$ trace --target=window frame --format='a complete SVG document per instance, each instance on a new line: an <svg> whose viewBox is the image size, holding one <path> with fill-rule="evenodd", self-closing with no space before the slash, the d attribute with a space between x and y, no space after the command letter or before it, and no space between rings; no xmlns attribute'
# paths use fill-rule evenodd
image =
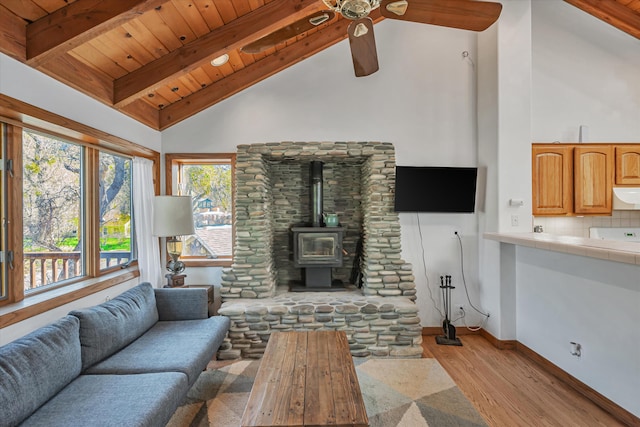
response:
<svg viewBox="0 0 640 427"><path fill-rule="evenodd" d="M0 93L0 121L5 127L6 158L13 161L12 175L3 170L6 181L6 220L9 225L6 229L7 243L5 250L14 252L14 268L7 273L7 292L0 300L0 328L22 321L60 306L139 277L137 261L100 270L98 185L99 181L99 155L101 151L128 157L143 157L153 161L154 193L159 194L160 184L160 154L156 151L47 111L7 96ZM65 281L63 286L54 286L40 292L31 292L25 297L23 272L22 191L22 128L56 137L66 141L84 146L86 166L86 193L87 258L84 276Z"/></svg>
<svg viewBox="0 0 640 427"><path fill-rule="evenodd" d="M135 239L135 214L133 211L133 197L130 198L130 221L132 230L130 240L130 246L132 257L128 262L107 267L101 269L101 257L102 251L100 247L100 237L102 233L99 222L100 204L99 195L99 191L96 192L98 231L97 240L98 248L98 252L97 267L102 274L120 269L125 265L129 265L137 262L137 245ZM100 149L97 154L97 179L96 183L99 187L100 179L100 154L107 154L127 158L130 162L130 180L129 185L131 194L133 194L133 156L114 152L111 150ZM99 190L97 186L95 190Z"/></svg>
<svg viewBox="0 0 640 427"><path fill-rule="evenodd" d="M80 164L79 189L83 194L80 199L80 213L82 217L80 223L80 231L85 237L81 256L84 273L68 279L47 284L25 291L24 279L22 291L25 298L76 283L91 275L87 269L90 264L90 260L86 247L91 238L91 233L88 227L89 221L86 221L91 213L89 206L92 202L91 195L92 191L88 191L91 184L90 176L91 170L89 165L90 157L89 149L85 146L58 136L52 135L42 131L35 131L27 126L21 127L13 126L18 138L13 142L17 145L14 150L15 155L13 159L14 165L20 165L21 182L24 183L24 163L23 136L25 132L35 134L67 144L72 144L80 147ZM20 257L14 257L14 271L18 272L18 263L23 267L19 271L23 271L25 262L24 257L24 233L20 232L19 238L23 245ZM19 206L24 207L23 199L24 189L20 184L20 193L13 196L15 203ZM20 213L21 217L20 223L24 224L23 208ZM18 273L9 283L13 286L13 280L19 280ZM19 286L16 281L15 286Z"/></svg>
<svg viewBox="0 0 640 427"><path fill-rule="evenodd" d="M236 162L236 153L167 153L165 156L165 169L166 173L165 182L167 195L180 195L178 179L179 177L179 168L183 165L216 164L224 163L228 160L231 165L232 229L231 256L218 258L217 259L189 257L181 258L187 267L230 267L233 262L233 252L235 244L235 192L236 184L235 180Z"/></svg>

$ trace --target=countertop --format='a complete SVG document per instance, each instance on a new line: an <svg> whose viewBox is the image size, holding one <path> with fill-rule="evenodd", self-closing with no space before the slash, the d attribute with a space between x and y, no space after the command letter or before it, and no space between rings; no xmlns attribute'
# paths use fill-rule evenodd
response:
<svg viewBox="0 0 640 427"><path fill-rule="evenodd" d="M505 243L583 256L630 264L640 265L640 243L632 242L625 242L557 235L546 233L502 233L488 232L483 234L484 238Z"/></svg>

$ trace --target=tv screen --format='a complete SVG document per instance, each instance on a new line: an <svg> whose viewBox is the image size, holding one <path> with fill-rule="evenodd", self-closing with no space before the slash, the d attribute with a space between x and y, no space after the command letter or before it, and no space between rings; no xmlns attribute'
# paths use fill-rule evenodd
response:
<svg viewBox="0 0 640 427"><path fill-rule="evenodd" d="M429 212L452 213L473 213L475 206L477 167L424 167L396 166L395 212Z"/></svg>

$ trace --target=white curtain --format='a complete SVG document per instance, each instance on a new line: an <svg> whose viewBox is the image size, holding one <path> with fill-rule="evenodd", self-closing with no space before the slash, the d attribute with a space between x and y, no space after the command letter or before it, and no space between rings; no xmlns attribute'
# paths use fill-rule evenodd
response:
<svg viewBox="0 0 640 427"><path fill-rule="evenodd" d="M138 260L141 282L149 282L155 287L163 287L163 281L158 238L153 235L152 227L153 221L153 202L154 198L153 171L153 162L148 159L135 157L133 160L133 194L134 216L136 240L138 252Z"/></svg>

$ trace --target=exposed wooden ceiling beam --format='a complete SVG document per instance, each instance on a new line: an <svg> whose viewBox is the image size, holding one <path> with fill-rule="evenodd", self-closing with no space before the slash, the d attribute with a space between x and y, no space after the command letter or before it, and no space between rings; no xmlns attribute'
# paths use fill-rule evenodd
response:
<svg viewBox="0 0 640 427"><path fill-rule="evenodd" d="M160 130L165 129L277 73L331 46L347 37L347 28L351 21L342 19L333 24L306 37L303 42L295 43L236 72L226 78L214 83L199 91L165 108L160 111ZM384 19L377 10L370 15L374 22L378 22ZM344 63L351 63L350 56L345 56Z"/></svg>
<svg viewBox="0 0 640 427"><path fill-rule="evenodd" d="M210 60L231 50L239 48L307 15L327 8L324 4L317 0L276 0L246 14L176 50L114 81L114 102L117 107L121 107L156 87L174 80L178 75L190 72Z"/></svg>
<svg viewBox="0 0 640 427"><path fill-rule="evenodd" d="M26 31L26 56L28 64L35 67L39 66L54 57L63 54L84 43L128 21L138 17L143 13L164 3L168 0L78 0L28 25Z"/></svg>
<svg viewBox="0 0 640 427"><path fill-rule="evenodd" d="M118 110L123 113L144 124L155 130L159 130L159 110L150 104L142 100L137 100Z"/></svg>
<svg viewBox="0 0 640 427"><path fill-rule="evenodd" d="M39 70L61 82L94 98L106 104L111 106L112 86L112 81L110 77L91 68L73 57L69 54L63 54L53 59L43 66L38 68Z"/></svg>
<svg viewBox="0 0 640 427"><path fill-rule="evenodd" d="M24 62L26 58L26 22L1 5L0 6L0 52L20 61Z"/></svg>
<svg viewBox="0 0 640 427"><path fill-rule="evenodd" d="M639 39L640 39L640 14L635 12L630 8L614 0L563 0L566 2L590 14Z"/></svg>

